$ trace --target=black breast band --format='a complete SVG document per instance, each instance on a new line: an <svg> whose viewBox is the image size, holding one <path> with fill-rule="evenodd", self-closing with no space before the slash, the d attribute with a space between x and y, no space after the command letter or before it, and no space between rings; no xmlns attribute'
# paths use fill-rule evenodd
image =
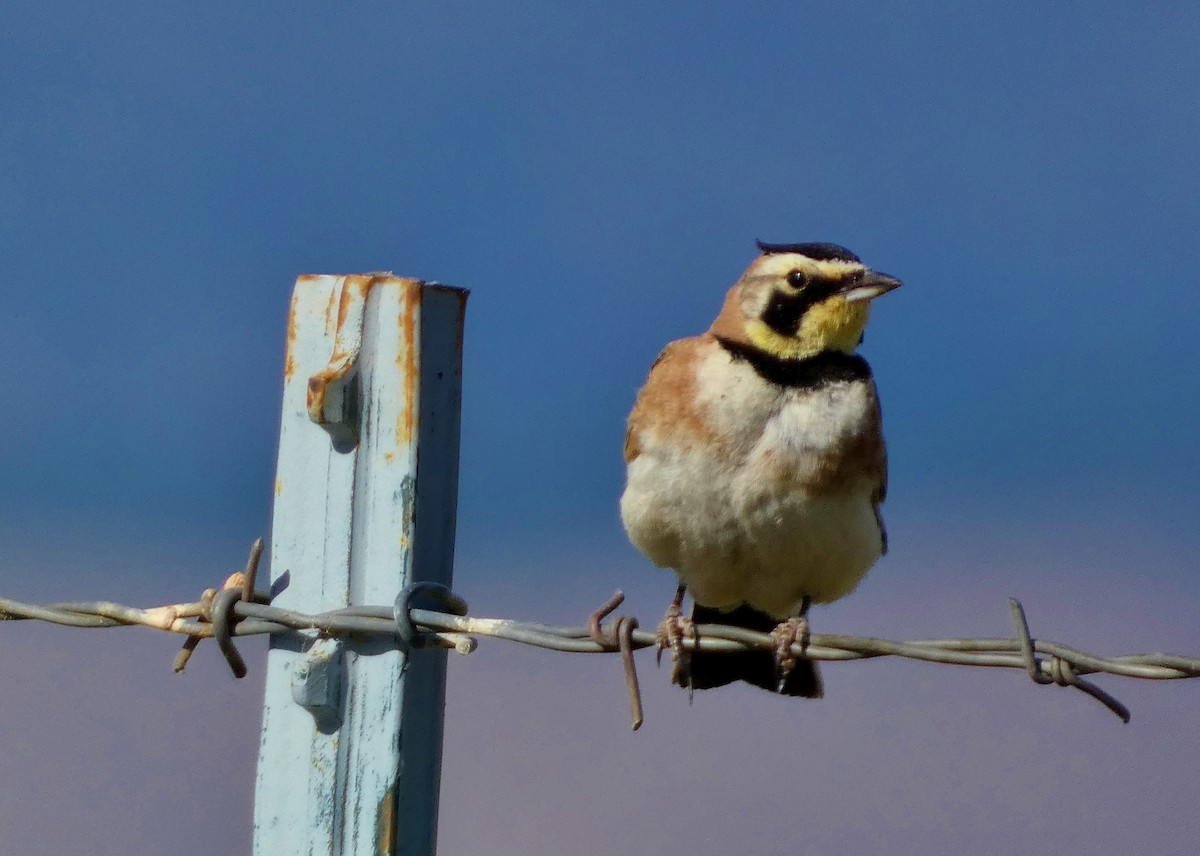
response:
<svg viewBox="0 0 1200 856"><path fill-rule="evenodd" d="M834 350L823 351L813 356L801 359L786 359L767 354L753 347L718 337L718 341L734 359L748 362L758 375L769 382L792 388L819 388L833 383L871 380L872 374L869 365L861 356Z"/></svg>

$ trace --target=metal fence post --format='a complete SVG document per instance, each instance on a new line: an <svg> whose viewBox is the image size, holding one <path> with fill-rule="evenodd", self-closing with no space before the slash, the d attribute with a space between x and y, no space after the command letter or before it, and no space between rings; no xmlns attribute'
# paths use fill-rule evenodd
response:
<svg viewBox="0 0 1200 856"><path fill-rule="evenodd" d="M466 291L387 275L304 276L297 280L290 311L271 549L271 582L275 606L313 613L353 605L391 603L403 587L415 581L451 582L457 487L462 334ZM435 843L446 654L433 648L406 655L387 641L322 639L273 636L269 653L254 816L254 851L258 856L360 854L432 855Z"/></svg>

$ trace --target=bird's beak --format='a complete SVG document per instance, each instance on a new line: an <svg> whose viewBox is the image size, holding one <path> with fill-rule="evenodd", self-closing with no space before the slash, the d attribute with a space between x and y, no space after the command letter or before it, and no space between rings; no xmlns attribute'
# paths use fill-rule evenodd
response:
<svg viewBox="0 0 1200 856"><path fill-rule="evenodd" d="M870 300L901 286L901 281L884 273L867 270L863 277L847 284L846 289L840 292L846 302L858 302Z"/></svg>

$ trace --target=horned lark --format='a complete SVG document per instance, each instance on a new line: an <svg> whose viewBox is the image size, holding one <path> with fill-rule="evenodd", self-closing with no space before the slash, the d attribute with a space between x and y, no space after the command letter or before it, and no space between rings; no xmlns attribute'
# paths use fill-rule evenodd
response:
<svg viewBox="0 0 1200 856"><path fill-rule="evenodd" d="M878 510L886 492L886 455L876 388L867 361L854 353L862 339L871 300L901 285L896 278L870 270L846 248L827 243L760 244L761 253L729 291L719 315L706 334L671 342L656 360L629 419L626 440L627 484L621 500L621 516L631 541L657 565L676 570L680 584L660 631L660 646L670 646L675 660L674 682L699 690L740 680L784 694L820 698L823 688L814 662L791 655L792 642L807 643L808 604L832 602L852 592L878 557L886 551L887 538ZM680 640L702 623L733 624L772 633L776 650L702 656L685 652ZM680 615L685 590L693 599L691 622Z"/></svg>

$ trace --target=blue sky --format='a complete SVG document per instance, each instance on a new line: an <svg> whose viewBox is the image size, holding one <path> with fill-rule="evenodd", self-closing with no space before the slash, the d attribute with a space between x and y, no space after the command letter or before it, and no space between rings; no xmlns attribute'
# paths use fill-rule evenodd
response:
<svg viewBox="0 0 1200 856"><path fill-rule="evenodd" d="M1131 4L638 3L42 4L15 2L0 38L0 243L7 285L0 306L0 390L9 412L0 457L0 592L15 597L124 597L146 603L187 598L241 562L248 542L268 530L287 301L299 273L388 270L469 287L458 579L469 600L547 620L568 619L623 585L645 622L664 606L671 586L625 543L616 511L624 417L653 358L667 340L703 330L754 251L753 241L838 241L907 284L878 303L864 348L881 385L892 464L888 506L893 552L855 595L815 620L876 634L1007 633L1004 596L1019 594L1099 648L1200 650L1195 628L1197 520L1200 224L1200 11L1193 3ZM1196 687L1127 689L1135 713L1156 698L1185 699L1194 718ZM824 713L858 679L843 666ZM1046 697L1029 690L1019 710L1035 722Z"/></svg>

